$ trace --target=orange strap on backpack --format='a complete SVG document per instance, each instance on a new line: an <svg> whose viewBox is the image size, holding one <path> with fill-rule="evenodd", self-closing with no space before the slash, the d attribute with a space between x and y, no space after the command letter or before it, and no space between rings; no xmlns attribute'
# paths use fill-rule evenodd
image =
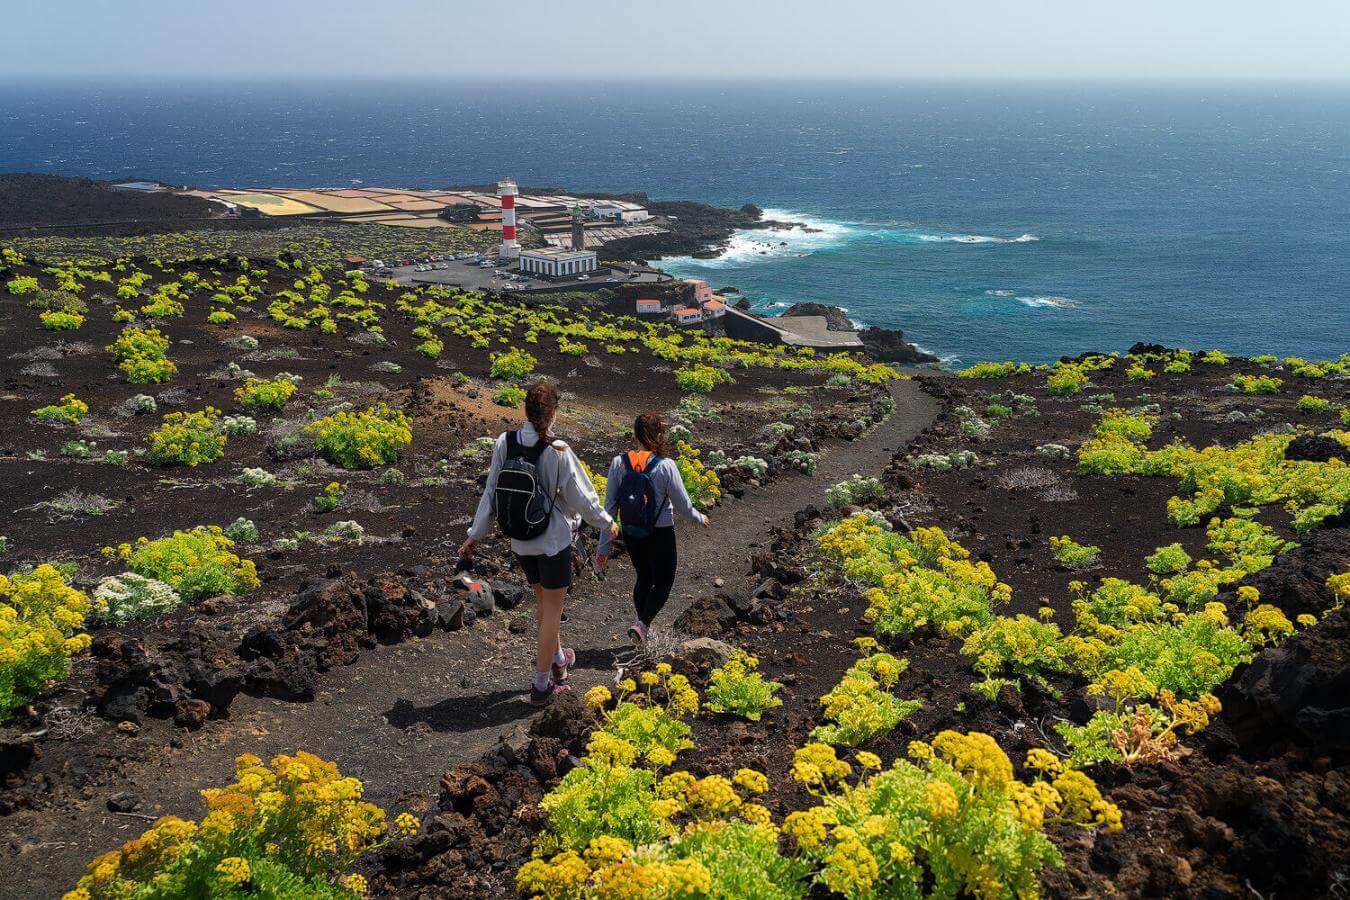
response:
<svg viewBox="0 0 1350 900"><path fill-rule="evenodd" d="M644 471L647 464L651 456L651 451L641 450L643 451L628 451L627 454L631 465L634 470L639 472Z"/></svg>

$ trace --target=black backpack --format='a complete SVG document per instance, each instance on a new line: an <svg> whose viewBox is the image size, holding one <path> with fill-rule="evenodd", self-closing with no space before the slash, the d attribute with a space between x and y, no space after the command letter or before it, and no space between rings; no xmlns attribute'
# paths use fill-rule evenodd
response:
<svg viewBox="0 0 1350 900"><path fill-rule="evenodd" d="M521 444L517 430L506 434L506 459L500 469L494 495L497 523L504 534L516 540L530 540L545 534L554 509L556 499L545 492L540 478L539 461L548 444L541 438L534 447L525 447Z"/></svg>
<svg viewBox="0 0 1350 900"><path fill-rule="evenodd" d="M658 454L650 454L642 469L635 468L630 453L624 453L622 457L625 470L619 485L618 494L620 517L624 534L639 539L649 537L665 505L666 499L658 500L651 474L662 459Z"/></svg>

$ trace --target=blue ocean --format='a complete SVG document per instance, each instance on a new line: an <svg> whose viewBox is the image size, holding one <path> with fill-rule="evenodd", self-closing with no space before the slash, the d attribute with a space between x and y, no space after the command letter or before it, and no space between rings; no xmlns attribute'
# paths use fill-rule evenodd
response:
<svg viewBox="0 0 1350 900"><path fill-rule="evenodd" d="M203 187L392 185L431 187L512 177L522 184L756 205L804 229L740 234L720 259L667 259L669 270L739 289L757 308L771 312L802 300L840 305L858 322L896 327L952 364L994 357L1042 361L1087 350L1122 350L1138 339L1199 348L1326 357L1350 351L1350 86L1299 84L1112 84L776 82L630 82L618 77L608 82L310 82L0 84L0 169L115 178L135 176Z"/></svg>

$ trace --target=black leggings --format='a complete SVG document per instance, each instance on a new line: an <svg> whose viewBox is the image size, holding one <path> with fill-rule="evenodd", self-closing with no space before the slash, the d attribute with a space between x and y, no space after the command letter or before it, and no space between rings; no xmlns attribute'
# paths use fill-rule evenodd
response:
<svg viewBox="0 0 1350 900"><path fill-rule="evenodd" d="M674 582L677 560L675 529L673 525L653 529L648 537L640 538L625 536L625 542L636 573L633 598L636 614L643 624L649 626L667 602Z"/></svg>

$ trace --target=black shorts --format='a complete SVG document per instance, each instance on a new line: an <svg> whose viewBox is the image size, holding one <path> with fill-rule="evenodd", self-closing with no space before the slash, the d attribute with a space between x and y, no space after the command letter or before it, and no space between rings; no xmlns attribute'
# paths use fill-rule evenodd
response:
<svg viewBox="0 0 1350 900"><path fill-rule="evenodd" d="M527 556L516 554L516 558L524 573L529 584L551 590L570 588L572 581L572 547L570 546L552 556L536 555Z"/></svg>

